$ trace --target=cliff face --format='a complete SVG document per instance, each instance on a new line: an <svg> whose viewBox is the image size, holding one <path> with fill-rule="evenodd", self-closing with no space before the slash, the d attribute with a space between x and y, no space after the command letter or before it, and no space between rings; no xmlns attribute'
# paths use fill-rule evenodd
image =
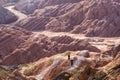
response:
<svg viewBox="0 0 120 80"><path fill-rule="evenodd" d="M17 17L12 13L6 9L0 6L0 24L8 24L13 22L17 20Z"/></svg>
<svg viewBox="0 0 120 80"><path fill-rule="evenodd" d="M77 33L85 34L87 36L96 36L111 37L116 37L120 35L119 28L120 30L120 23L119 25L120 17L120 7L119 3L120 3L118 0L82 0L82 1L71 3L70 1L70 3L66 1L66 3L58 4L54 4L54 5L46 2L45 5L47 6L38 9L29 17L27 19L23 20L16 24L19 26L25 28L29 30L45 30L58 31ZM47 0L49 1L51 0ZM50 2L52 3L52 1ZM44 6L44 3L43 4Z"/></svg>

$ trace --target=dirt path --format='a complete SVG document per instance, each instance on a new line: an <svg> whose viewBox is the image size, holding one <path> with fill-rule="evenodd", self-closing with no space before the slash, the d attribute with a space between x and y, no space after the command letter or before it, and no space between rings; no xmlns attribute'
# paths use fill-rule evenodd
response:
<svg viewBox="0 0 120 80"><path fill-rule="evenodd" d="M20 11L14 9L15 6L9 6L5 7L5 8L15 14L18 18L17 22L18 21L19 21L23 19L27 18L27 14L26 16L25 14L20 12Z"/></svg>

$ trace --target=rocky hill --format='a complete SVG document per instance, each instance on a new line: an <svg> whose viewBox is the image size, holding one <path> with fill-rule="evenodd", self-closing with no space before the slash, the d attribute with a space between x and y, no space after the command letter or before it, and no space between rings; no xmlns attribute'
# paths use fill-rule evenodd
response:
<svg viewBox="0 0 120 80"><path fill-rule="evenodd" d="M32 13L37 9L43 8L47 6L51 6L56 5L67 3L73 3L81 1L79 0L28 0L24 1L22 0L17 4L16 5L16 9L18 9L18 10L23 12L27 14L31 14Z"/></svg>
<svg viewBox="0 0 120 80"><path fill-rule="evenodd" d="M102 54L102 56L98 53L87 52L84 50L80 50L82 51L73 52L69 52L71 54L71 58L73 58L74 62L74 63L71 67L70 62L67 57L68 52L62 53L63 54L59 54L49 57L43 58L35 62L28 64L20 65L16 67L18 68L13 68L14 72L13 70L12 74L7 77L7 79L14 79L23 78L23 80L30 80L28 79L35 80L43 80L41 79L49 80L47 79L54 80L63 79L70 80L68 79L77 80L94 80L92 79L101 80L119 80L120 78L120 56L119 52L116 54L118 55L113 58L110 58L112 57L105 54ZM20 77L17 77L18 75ZM84 56L87 55L89 56ZM94 53L94 57L93 55ZM16 74L17 76L15 76ZM120 49L119 50L120 52Z"/></svg>
<svg viewBox="0 0 120 80"><path fill-rule="evenodd" d="M8 55L13 52L16 48L24 42L25 42L25 41L29 36L30 33L26 31L19 28L13 27L8 27L10 26L6 27L5 25L0 25L0 47L1 45L0 50L0 54L3 58L4 57ZM5 44L7 45L4 45Z"/></svg>
<svg viewBox="0 0 120 80"><path fill-rule="evenodd" d="M26 5L31 5L27 7L28 9L29 7L33 10L27 9L25 8L21 9L24 13L25 9L27 12L31 11L34 12L31 16L26 19L21 21L18 23L16 24L20 27L21 27L25 28L29 30L47 30L61 32L61 31L66 32L85 34L87 36L93 36L110 37L115 37L120 36L120 23L119 25L120 17L120 9L119 0L79 0L73 1L75 0L69 0L64 2L60 4L56 4L60 2L56 0L54 4L51 2L54 0L49 0L44 4L44 0L42 4L45 5L44 7L41 7L34 11L34 9L34 7L32 8L31 7L35 5L34 4L26 3ZM25 5L21 3L20 5ZM41 2L43 1L41 0L40 0ZM38 3L40 3L39 1ZM37 7L37 4L36 5Z"/></svg>
<svg viewBox="0 0 120 80"><path fill-rule="evenodd" d="M102 48L101 50L94 46L90 43L91 41L97 43L100 45L101 40L96 41L93 39L78 39L72 38L69 36L60 36L50 37L43 35L38 32L31 32L18 27L12 27L4 25L0 25L0 65L0 74L0 79L5 79L7 80L12 79L12 80L16 79L29 80L29 79L34 80L38 80L43 79L48 80L48 79L52 80L61 79L65 79L69 80L69 78L77 80L88 80L97 79L95 80L110 79L119 80L119 74L120 76L119 70L120 66L119 59L120 44L118 42L117 46L111 46L111 48L110 49L108 44L108 49L104 53ZM72 66L69 59L68 61L68 54L72 55L71 56L71 59L73 59L73 64ZM69 75L69 77L64 76L65 74Z"/></svg>
<svg viewBox="0 0 120 80"><path fill-rule="evenodd" d="M12 13L6 9L1 6L0 7L0 24L8 24L13 22L17 20L17 17Z"/></svg>
<svg viewBox="0 0 120 80"><path fill-rule="evenodd" d="M4 8L0 6L0 80L120 80L120 0L24 0L20 0L16 5L12 4L12 6L8 6ZM15 0L9 0L12 1L17 1ZM19 18L17 21L17 17ZM15 23L11 23L15 21Z"/></svg>
<svg viewBox="0 0 120 80"><path fill-rule="evenodd" d="M68 50L70 51L74 51L83 50L83 49L88 50L92 52L99 52L101 51L97 48L88 43L88 41L82 40L80 40L74 39L68 36L58 36L50 38L44 35L34 33L26 31L26 30L20 28L14 27L5 27L5 25L1 25L0 40L1 49L0 50L0 54L2 58L2 62L1 63L5 65L10 65L21 64L35 61L41 58L54 55L60 53L62 53ZM4 45L5 44L7 45Z"/></svg>

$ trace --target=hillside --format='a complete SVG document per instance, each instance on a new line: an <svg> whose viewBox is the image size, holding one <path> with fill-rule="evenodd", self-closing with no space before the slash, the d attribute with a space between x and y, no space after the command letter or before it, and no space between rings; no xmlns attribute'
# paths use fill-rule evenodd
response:
<svg viewBox="0 0 120 80"><path fill-rule="evenodd" d="M11 53L20 45L24 42L25 42L25 41L29 36L30 33L27 31L23 30L19 28L6 26L4 25L0 25L0 49L1 47L0 51L0 55L3 57L5 57L5 56L10 54Z"/></svg>
<svg viewBox="0 0 120 80"><path fill-rule="evenodd" d="M34 33L15 26L16 27L5 26L7 25L0 25L1 26L0 35L0 39L1 51L0 49L1 54L0 59L1 63L0 68L1 69L0 74L2 80L3 78L7 80L12 79L18 79L27 80L32 79L30 80L35 80L46 79L44 80L50 79L50 80L58 78L66 78L64 77L58 77L65 74L67 74L72 75L68 78L73 78L76 80L81 80L90 79L90 80L94 78L98 80L101 80L105 78L111 79L111 76L111 75L115 75L112 78L115 78L112 80L119 80L119 56L120 46L119 42L116 41L111 39L102 39L96 38L90 39L92 38L78 39L72 38L69 36L62 35L60 36L48 36L35 32ZM71 59L75 59L74 60L73 66L70 65L70 61L68 59L68 53L70 53L71 57ZM99 48L101 44L102 48ZM5 73L6 74L8 75L6 77ZM115 42L114 44L112 43ZM7 45L2 45L5 44ZM52 72L55 71L54 73ZM87 75L89 74L90 76Z"/></svg>
<svg viewBox="0 0 120 80"><path fill-rule="evenodd" d="M6 27L5 25L1 25L1 31L0 35L2 36L0 37L1 43L1 50L0 50L2 58L3 58L1 63L5 65L11 65L27 63L35 61L41 58L51 56L60 53L62 53L68 50L71 51L76 51L85 49L94 52L99 52L101 51L97 48L88 43L88 41L83 40L79 40L72 38L68 36L60 36L52 37L50 38L44 35L30 32L20 28L14 27ZM5 44L6 42L6 45L2 45ZM33 56L34 54L34 58Z"/></svg>
<svg viewBox="0 0 120 80"><path fill-rule="evenodd" d="M120 0L4 0L6 1L0 0L0 80L120 80Z"/></svg>
<svg viewBox="0 0 120 80"><path fill-rule="evenodd" d="M17 17L11 12L1 6L0 7L0 24L8 24L13 22L17 20Z"/></svg>
<svg viewBox="0 0 120 80"><path fill-rule="evenodd" d="M19 76L19 79L20 78L24 76L23 80L30 80L28 79L35 80L57 80L62 79L71 80L69 79L76 80L94 80L92 79L101 80L119 80L120 78L120 62L119 64L120 58L119 53L117 53L117 56L113 58L110 58L112 57L105 54L102 55L102 57L99 55L95 53L87 53L83 50L84 51L74 52L70 52L72 57L76 57L77 58L73 60L75 61L73 65L74 66L71 66L69 60L68 61L67 56L68 52L67 52L60 54L55 55L50 57L43 58L35 62L29 64L19 65L16 70L11 74L14 76L8 76L8 79L15 79L16 76L15 75ZM90 56L85 56L88 55ZM67 76L64 75L66 74ZM16 79L18 79L17 77Z"/></svg>
<svg viewBox="0 0 120 80"><path fill-rule="evenodd" d="M74 2L75 3L69 2L72 0L68 0L68 3L67 1L62 3L63 4L50 4L50 1L53 2L51 1L53 0L48 0L49 2L45 4L47 6L36 9L38 10L33 11L29 9L27 9L28 11L26 12L29 12L29 10L33 12L29 17L17 23L16 25L20 27L25 28L25 29L34 31L37 30L48 30L58 32L68 32L80 34L84 34L87 36L91 36L110 37L116 37L120 36L120 23L119 25L120 17L120 8L119 1L117 0L85 0ZM26 5L28 4L29 6L29 3L26 3ZM33 9L32 7L31 9ZM37 7L37 4L36 5ZM23 10L24 12L24 9Z"/></svg>
<svg viewBox="0 0 120 80"><path fill-rule="evenodd" d="M62 4L67 3L73 3L81 1L79 0L27 0L25 1L21 0L21 2L20 0L18 4L16 4L16 9L27 14L29 14L33 13L36 9L40 9L46 7L46 6L50 6Z"/></svg>

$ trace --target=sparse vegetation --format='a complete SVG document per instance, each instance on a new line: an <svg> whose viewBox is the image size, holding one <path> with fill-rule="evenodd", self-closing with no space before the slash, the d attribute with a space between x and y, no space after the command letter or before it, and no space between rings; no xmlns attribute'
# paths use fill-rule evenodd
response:
<svg viewBox="0 0 120 80"><path fill-rule="evenodd" d="M99 72L98 72L90 79L88 80L101 80L105 78L107 74L105 72L101 71Z"/></svg>
<svg viewBox="0 0 120 80"><path fill-rule="evenodd" d="M32 75L33 71L35 68L35 66L30 66L32 67L28 67L28 68L24 70L24 75L28 76Z"/></svg>
<svg viewBox="0 0 120 80"><path fill-rule="evenodd" d="M10 69L6 69L0 66L0 80L6 80L6 79L12 72Z"/></svg>

